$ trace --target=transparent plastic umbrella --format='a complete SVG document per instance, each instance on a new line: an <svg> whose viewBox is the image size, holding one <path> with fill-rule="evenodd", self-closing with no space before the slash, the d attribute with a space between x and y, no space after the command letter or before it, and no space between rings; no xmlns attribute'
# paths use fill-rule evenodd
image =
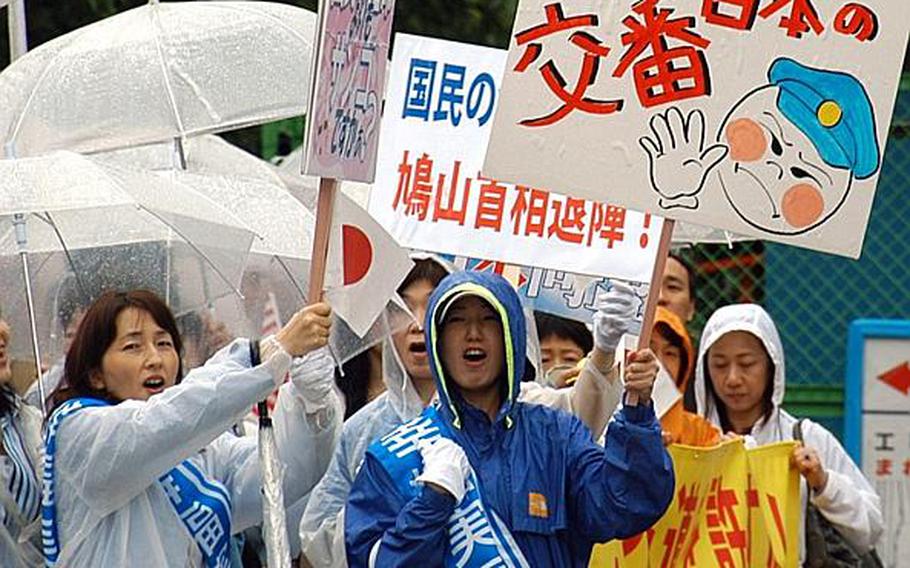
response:
<svg viewBox="0 0 910 568"><path fill-rule="evenodd" d="M59 152L40 157L0 161L0 260L3 264L4 314L13 326L25 323L31 331L31 347L37 363L40 359L39 337L48 337L55 311L51 309L62 281L70 274L77 293L86 305L102 288L147 286L161 293L177 312L201 306L220 296L237 293L246 258L254 236L245 223L218 204L179 181L150 173L112 166L69 152ZM22 289L24 276L24 296L14 291Z"/></svg>
<svg viewBox="0 0 910 568"><path fill-rule="evenodd" d="M0 141L4 142L7 157L29 156L61 148L86 153L180 139L201 134L229 130L305 114L308 101L310 68L317 25L315 13L285 3L224 1L160 3L152 0L148 4L115 15L56 38L27 53L0 73Z"/></svg>
<svg viewBox="0 0 910 568"><path fill-rule="evenodd" d="M184 160L181 164L173 143L160 143L122 149L96 154L92 157L120 166L148 170L180 170L193 174L243 178L252 178L260 181L283 186L285 179L278 167L228 142L217 135L208 134L188 139L183 144Z"/></svg>
<svg viewBox="0 0 910 568"><path fill-rule="evenodd" d="M206 135L187 140L185 147L185 162L175 160L173 145L166 144L151 145L97 154L97 158L117 164L132 165L163 172L181 168L189 175L180 179L208 182L198 189L246 221L259 235L254 241L241 284L243 300L231 297L216 300L210 314L198 314L197 320L215 318L227 327L227 335L257 336L261 330L263 315L270 294L274 295L278 314L284 322L306 301L312 238L316 219L306 201L314 203L319 179L282 172L275 166L213 135ZM343 363L410 323L411 317L398 298L393 298L388 302L385 312L362 339L337 317L331 339L332 351L338 363ZM365 206L364 184L356 184L355 199ZM210 347L203 350L208 354L221 343L201 340ZM344 183L344 192L349 195L349 184Z"/></svg>

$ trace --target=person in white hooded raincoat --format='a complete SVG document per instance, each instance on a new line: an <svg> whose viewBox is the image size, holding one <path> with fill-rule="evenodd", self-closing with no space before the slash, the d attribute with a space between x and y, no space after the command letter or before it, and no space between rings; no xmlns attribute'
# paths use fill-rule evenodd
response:
<svg viewBox="0 0 910 568"><path fill-rule="evenodd" d="M694 386L698 412L726 432L745 436L747 447L794 439L794 429L798 419L781 408L785 390L785 360L782 343L772 318L762 307L752 304L737 304L720 308L708 319L701 338ZM794 451L794 462L801 475L801 514L805 514L807 498L859 553L866 553L875 546L883 530L880 498L832 433L817 423L803 418L801 427L803 444ZM805 559L804 522L800 521L800 565Z"/></svg>
<svg viewBox="0 0 910 568"><path fill-rule="evenodd" d="M313 568L337 568L347 566L344 539L344 506L370 443L420 415L436 394L429 366L422 326L415 322L407 329L397 334L383 345L383 376L388 390L344 422L340 439L325 476L312 492L300 525L301 551ZM623 387L610 353L597 360L610 372L591 372L588 365L573 388L559 389L546 388L535 382L522 382L519 398L522 402L541 404L576 414L594 433L595 440L600 437L621 399ZM416 255L414 268L399 287L399 293L419 322L423 322L430 296L438 283L453 270L451 266L432 255ZM630 291L622 308L628 312L625 317L631 323L637 303Z"/></svg>
<svg viewBox="0 0 910 568"><path fill-rule="evenodd" d="M41 493L39 465L40 461L42 417L40 411L27 404L13 389L10 350L11 331L9 325L0 318L0 566L14 568L33 565L40 559L38 534Z"/></svg>
<svg viewBox="0 0 910 568"><path fill-rule="evenodd" d="M327 304L313 304L298 311L281 331L258 342L237 339L179 382L181 342L172 313L151 291L107 292L87 311L66 358L67 389L54 392L55 410L48 422L44 476L43 538L48 566L89 567L174 568L230 565L227 542L231 535L262 521L260 466L255 438L236 438L227 430L278 385L282 385L273 418L278 454L285 467L284 494L288 504L304 495L322 477L331 455L340 421L339 404L331 388L333 365L325 350L329 332L331 310ZM290 369L291 381L281 384Z"/></svg>

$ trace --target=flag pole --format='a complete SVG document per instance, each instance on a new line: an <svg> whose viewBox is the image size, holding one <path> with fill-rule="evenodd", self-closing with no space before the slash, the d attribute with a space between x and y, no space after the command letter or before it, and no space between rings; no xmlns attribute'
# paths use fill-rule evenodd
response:
<svg viewBox="0 0 910 568"><path fill-rule="evenodd" d="M637 349L641 350L649 347L660 294L660 289L664 272L670 249L675 220L665 218L663 222L655 262L652 273L645 306L642 325L639 335ZM626 396L626 404L630 406L638 406L638 396L632 393Z"/></svg>
<svg viewBox="0 0 910 568"><path fill-rule="evenodd" d="M307 301L313 303L321 300L324 284L330 233L334 208L335 196L339 184L337 178L328 178L322 177L320 181L317 203L317 213L311 260Z"/></svg>

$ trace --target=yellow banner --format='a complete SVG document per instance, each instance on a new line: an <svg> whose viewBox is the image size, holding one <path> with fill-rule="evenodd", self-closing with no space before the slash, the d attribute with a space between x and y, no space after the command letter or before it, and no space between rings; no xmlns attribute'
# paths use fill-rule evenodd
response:
<svg viewBox="0 0 910 568"><path fill-rule="evenodd" d="M795 442L784 442L747 450L740 439L710 449L675 445L669 448L676 475L676 495L666 514L648 532L629 539L596 546L590 564L591 568L664 568L668 567L729 568L795 568L798 563L798 526L800 517L799 474L789 465Z"/></svg>

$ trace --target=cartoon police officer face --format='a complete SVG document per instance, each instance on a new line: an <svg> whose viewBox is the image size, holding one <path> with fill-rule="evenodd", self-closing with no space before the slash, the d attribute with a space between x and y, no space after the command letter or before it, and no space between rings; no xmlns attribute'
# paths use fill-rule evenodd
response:
<svg viewBox="0 0 910 568"><path fill-rule="evenodd" d="M732 110L718 132L718 141L726 144L730 150L728 158L717 168L725 197L736 213L749 225L774 234L800 234L818 226L837 212L846 199L852 184L852 176L849 170L833 168L826 164L808 137L779 112L776 102L781 89L768 84L754 91L742 99ZM838 111L829 105L827 121L835 118Z"/></svg>
<svg viewBox="0 0 910 568"><path fill-rule="evenodd" d="M879 167L879 152L871 103L862 85L849 74L808 67L790 59L779 58L769 68L769 83L746 94L730 111L717 133L717 141L729 147L728 157L717 167L724 195L736 213L748 224L771 234L786 235L802 234L822 224L834 215L847 199L854 179L864 179L874 174Z"/></svg>

